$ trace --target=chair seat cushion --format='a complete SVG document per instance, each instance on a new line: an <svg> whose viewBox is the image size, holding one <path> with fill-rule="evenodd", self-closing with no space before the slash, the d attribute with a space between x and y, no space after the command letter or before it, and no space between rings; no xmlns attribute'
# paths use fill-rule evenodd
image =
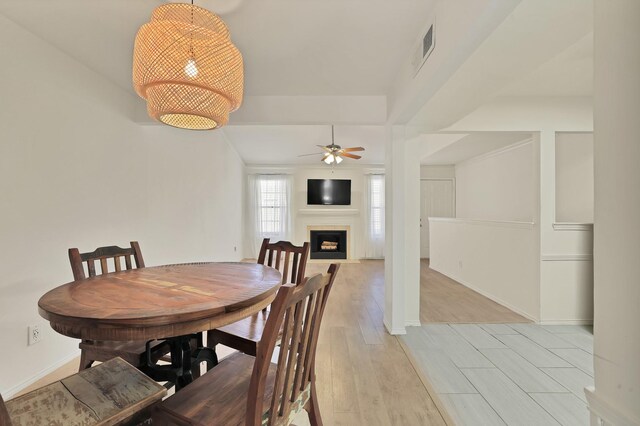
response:
<svg viewBox="0 0 640 426"><path fill-rule="evenodd" d="M166 393L166 389L153 381L121 359L116 358L19 397L13 399L5 403L13 425L77 425L116 424L161 400Z"/></svg>
<svg viewBox="0 0 640 426"><path fill-rule="evenodd" d="M232 348L253 356L257 355L257 348L269 315L269 311L262 311L258 313L223 327L209 331L208 338L213 340L217 344L221 344ZM278 345L282 335L282 327L278 334Z"/></svg>
<svg viewBox="0 0 640 426"><path fill-rule="evenodd" d="M258 313L223 327L213 330L209 332L209 339L213 339L216 344L221 344L243 352L255 356L259 340L260 341L269 313L268 311L260 311Z"/></svg>
<svg viewBox="0 0 640 426"><path fill-rule="evenodd" d="M205 426L220 425L245 425L245 420L247 399L255 358L241 353L236 353L222 360L220 364L171 397L167 399L159 406L158 417L166 416L184 420L188 419L188 424ZM268 411L273 390L276 366L272 365L269 369L263 403L264 411Z"/></svg>
<svg viewBox="0 0 640 426"><path fill-rule="evenodd" d="M194 425L207 426L222 425L226 426L245 425L247 399L255 358L241 353L236 353L222 360L220 364L192 383L160 404L157 414L158 417L168 417ZM270 407L277 365L271 364L268 372L263 401L263 409L262 424L267 425L270 415ZM302 410L310 397L310 386L299 394L297 399L292 405L293 409L289 418L289 422Z"/></svg>

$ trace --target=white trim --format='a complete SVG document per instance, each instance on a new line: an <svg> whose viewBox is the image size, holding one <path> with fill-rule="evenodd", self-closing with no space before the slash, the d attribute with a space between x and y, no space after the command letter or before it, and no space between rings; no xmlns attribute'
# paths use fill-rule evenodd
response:
<svg viewBox="0 0 640 426"><path fill-rule="evenodd" d="M535 222L502 221L492 220L466 219L468 218L449 218L433 217L429 217L429 222L443 222L460 223L476 225L484 225L506 227L510 228L529 229L533 229L535 226Z"/></svg>
<svg viewBox="0 0 640 426"><path fill-rule="evenodd" d="M385 320L383 320L383 323L388 333L392 335L403 335L407 334L406 331L405 327L398 327L394 328L389 326Z"/></svg>
<svg viewBox="0 0 640 426"><path fill-rule="evenodd" d="M593 261L593 254L541 254L541 261Z"/></svg>
<svg viewBox="0 0 640 426"><path fill-rule="evenodd" d="M531 315L493 295L470 284L464 281L453 275L446 274L430 265L430 268L446 276L447 276L468 288L484 296L501 305L526 318L534 322L539 322L538 318Z"/></svg>
<svg viewBox="0 0 640 426"><path fill-rule="evenodd" d="M405 323L405 327L418 327L422 326L420 320L406 320Z"/></svg>
<svg viewBox="0 0 640 426"><path fill-rule="evenodd" d="M602 421L608 425L623 426L632 426L640 424L640 418L633 419L628 417L619 411L608 402L601 398L594 387L590 386L584 389L588 404L588 408L590 411L592 416L592 420L591 424L603 424Z"/></svg>
<svg viewBox="0 0 640 426"><path fill-rule="evenodd" d="M363 174L368 175L368 174L379 175L385 175L385 169L384 167L380 168L374 167L363 167Z"/></svg>
<svg viewBox="0 0 640 426"><path fill-rule="evenodd" d="M496 149L462 161L456 164L456 166L468 164L472 163L492 157L500 155L527 145L533 143L533 138L529 138L515 143L507 146Z"/></svg>
<svg viewBox="0 0 640 426"><path fill-rule="evenodd" d="M12 387L1 392L5 401L12 397L17 393L39 380L76 358L80 357L80 351L78 350L72 354L67 356L56 362L50 366L42 370L34 376Z"/></svg>
<svg viewBox="0 0 640 426"><path fill-rule="evenodd" d="M246 164L247 174L295 174L300 171L315 170L331 170L332 168L322 163L322 165L304 164L255 164ZM380 171L385 170L384 164L356 164L352 163L348 166L342 165L336 167L342 170L347 170L365 173L367 170Z"/></svg>
<svg viewBox="0 0 640 426"><path fill-rule="evenodd" d="M562 319L557 320L543 320L539 321L539 325L593 325L593 319L580 319L572 320Z"/></svg>
<svg viewBox="0 0 640 426"><path fill-rule="evenodd" d="M557 223L553 223L553 229L557 231L593 231L593 223L569 223L559 222Z"/></svg>
<svg viewBox="0 0 640 426"><path fill-rule="evenodd" d="M299 209L298 212L299 215L309 215L332 216L355 216L360 214L360 210L356 209L326 208L318 208L316 209Z"/></svg>

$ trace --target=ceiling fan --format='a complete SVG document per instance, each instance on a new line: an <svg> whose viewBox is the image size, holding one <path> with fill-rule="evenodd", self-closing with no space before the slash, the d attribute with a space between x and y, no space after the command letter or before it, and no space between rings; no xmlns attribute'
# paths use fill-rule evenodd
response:
<svg viewBox="0 0 640 426"><path fill-rule="evenodd" d="M335 144L334 137L334 127L332 124L331 128L332 132L332 143L326 146L316 145L324 151L324 152L319 153L323 155L321 161L322 161L329 165L333 163L339 164L343 161L343 157L357 160L361 158L361 155L352 154L352 152L362 151L366 150L362 147L357 147L343 148L340 146ZM307 154L301 155L298 157L313 155L319 155L315 153L313 154Z"/></svg>

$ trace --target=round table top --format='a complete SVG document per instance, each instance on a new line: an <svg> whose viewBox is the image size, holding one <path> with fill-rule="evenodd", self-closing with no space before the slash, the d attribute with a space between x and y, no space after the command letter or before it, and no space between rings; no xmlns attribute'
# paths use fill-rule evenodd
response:
<svg viewBox="0 0 640 426"><path fill-rule="evenodd" d="M251 263L193 263L142 268L106 274L62 285L46 293L38 302L40 315L49 321L54 329L64 335L85 339L106 340L138 340L177 336L220 327L257 312L272 301L281 283L281 275L277 270L263 265Z"/></svg>

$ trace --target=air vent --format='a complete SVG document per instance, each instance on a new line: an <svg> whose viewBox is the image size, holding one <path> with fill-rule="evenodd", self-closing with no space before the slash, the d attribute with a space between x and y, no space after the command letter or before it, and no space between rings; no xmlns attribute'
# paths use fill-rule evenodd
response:
<svg viewBox="0 0 640 426"><path fill-rule="evenodd" d="M414 77L422 67L433 50L435 46L435 41L434 24L431 24L426 31L420 41L417 45L414 51L412 63L413 68L414 72Z"/></svg>

